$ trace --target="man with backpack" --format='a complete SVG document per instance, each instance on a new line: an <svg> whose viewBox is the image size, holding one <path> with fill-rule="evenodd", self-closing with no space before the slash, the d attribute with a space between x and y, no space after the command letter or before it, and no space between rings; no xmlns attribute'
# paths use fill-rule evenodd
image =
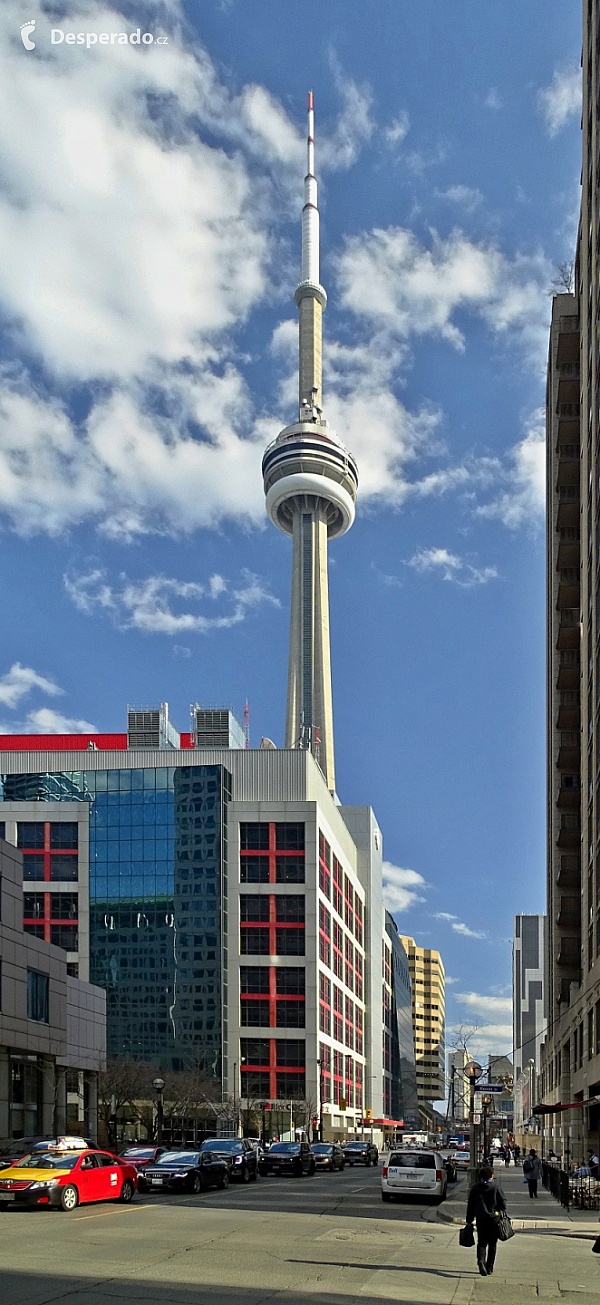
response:
<svg viewBox="0 0 600 1305"><path fill-rule="evenodd" d="M528 1185L530 1199L537 1198L538 1194L537 1188L539 1182L542 1178L542 1167L541 1160L538 1158L535 1150L531 1148L523 1163L523 1172Z"/></svg>

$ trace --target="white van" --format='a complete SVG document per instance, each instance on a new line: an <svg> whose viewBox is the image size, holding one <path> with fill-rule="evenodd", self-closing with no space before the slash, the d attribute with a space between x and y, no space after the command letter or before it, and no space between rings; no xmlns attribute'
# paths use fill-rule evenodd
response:
<svg viewBox="0 0 600 1305"><path fill-rule="evenodd" d="M445 1198L447 1190L447 1176L442 1156L436 1151L393 1149L383 1167L381 1180L382 1200L387 1202L404 1195L414 1195L425 1196L439 1203Z"/></svg>

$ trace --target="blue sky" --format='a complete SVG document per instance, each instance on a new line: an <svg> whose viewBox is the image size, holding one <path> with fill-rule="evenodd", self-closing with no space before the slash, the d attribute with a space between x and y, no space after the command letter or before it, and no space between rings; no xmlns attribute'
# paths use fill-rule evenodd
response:
<svg viewBox="0 0 600 1305"><path fill-rule="evenodd" d="M512 913L544 909L544 668L543 397L550 287L556 266L572 255L578 210L580 4L506 0L502 4L334 0L233 0L117 6L90 2L22 6L7 0L0 16L1 310L4 331L0 367L0 515L3 548L0 725L5 732L75 728L122 729L126 704L169 700L173 722L187 729L189 702L250 704L252 741L283 741L290 544L265 521L260 473L261 450L294 415L296 330L293 290L298 278L306 90L315 90L322 233L322 278L330 296L325 321L325 412L358 460L362 482L356 526L331 548L331 608L338 789L344 803L371 802L384 831L389 900L402 930L441 950L450 978L448 1023L480 1026L474 1050L509 1049ZM165 44L51 45L51 31L127 33L139 26ZM35 51L25 52L18 28L35 18Z"/></svg>

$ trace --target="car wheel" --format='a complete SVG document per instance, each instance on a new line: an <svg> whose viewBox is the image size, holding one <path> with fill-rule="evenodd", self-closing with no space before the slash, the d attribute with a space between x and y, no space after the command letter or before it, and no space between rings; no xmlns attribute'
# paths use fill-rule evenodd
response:
<svg viewBox="0 0 600 1305"><path fill-rule="evenodd" d="M191 1194L196 1195L201 1191L202 1185L201 1180L199 1174L194 1174L189 1183L188 1188Z"/></svg>
<svg viewBox="0 0 600 1305"><path fill-rule="evenodd" d="M382 1191L381 1195L382 1199L382 1201L386 1202L390 1202L392 1198L390 1193Z"/></svg>
<svg viewBox="0 0 600 1305"><path fill-rule="evenodd" d="M119 1197L119 1202L126 1204L130 1203L134 1198L135 1191L134 1184L127 1178L123 1183Z"/></svg>
<svg viewBox="0 0 600 1305"><path fill-rule="evenodd" d="M221 1175L221 1176L218 1182L218 1187L223 1190L228 1188L229 1184L229 1174L226 1172Z"/></svg>
<svg viewBox="0 0 600 1305"><path fill-rule="evenodd" d="M79 1203L79 1198L77 1188L71 1184L65 1187L61 1193L61 1207L65 1212L69 1212L75 1209Z"/></svg>
<svg viewBox="0 0 600 1305"><path fill-rule="evenodd" d="M244 1165L242 1172L242 1182L246 1184L250 1182L251 1176L247 1165Z"/></svg>

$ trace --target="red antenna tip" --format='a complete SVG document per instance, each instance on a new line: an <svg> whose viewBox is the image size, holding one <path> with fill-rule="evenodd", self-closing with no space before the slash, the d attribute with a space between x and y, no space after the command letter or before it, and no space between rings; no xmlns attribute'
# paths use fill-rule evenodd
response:
<svg viewBox="0 0 600 1305"><path fill-rule="evenodd" d="M313 92L309 90L308 95L308 107L311 111L314 107L313 102Z"/></svg>

